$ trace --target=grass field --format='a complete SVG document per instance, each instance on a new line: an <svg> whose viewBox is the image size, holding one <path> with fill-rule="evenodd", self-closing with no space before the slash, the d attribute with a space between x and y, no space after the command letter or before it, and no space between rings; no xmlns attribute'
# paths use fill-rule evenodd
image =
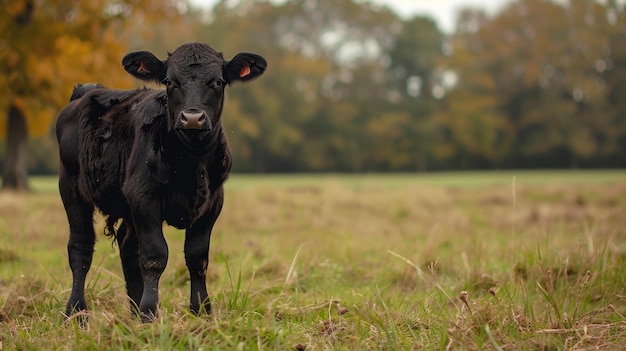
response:
<svg viewBox="0 0 626 351"><path fill-rule="evenodd" d="M72 284L66 253L67 225L54 178L32 178L33 194L0 193L0 350L74 349L79 350L125 349L132 350L371 350L617 350L626 348L626 171L552 172L484 172L384 175L287 175L265 176L234 175L227 184L226 205L213 233L208 283L214 314L196 317L187 312L189 285L182 249L183 233L165 226L170 252L168 266L161 280L160 318L154 324L142 324L129 314L117 247L100 234L87 284L87 297L90 308L88 327L82 328L74 321L64 322L62 312ZM96 215L97 232L103 233L103 219Z"/></svg>

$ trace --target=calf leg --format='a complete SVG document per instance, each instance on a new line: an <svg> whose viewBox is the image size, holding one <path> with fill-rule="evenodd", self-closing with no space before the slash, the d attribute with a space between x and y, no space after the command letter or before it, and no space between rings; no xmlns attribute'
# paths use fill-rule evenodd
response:
<svg viewBox="0 0 626 351"><path fill-rule="evenodd" d="M79 196L74 182L61 172L59 180L59 186L61 195L68 219L70 232L68 243L68 257L73 279L72 290L66 306L65 316L68 317L73 314L87 309L84 292L85 279L91 265L94 250L95 238L95 234L93 226L93 215L94 207Z"/></svg>
<svg viewBox="0 0 626 351"><path fill-rule="evenodd" d="M187 229L184 247L186 264L190 275L191 284L190 293L190 309L193 313L198 314L203 310L207 313L211 313L211 306L206 287L206 274L208 266L208 257L210 242L211 232L215 222L221 211L223 203L223 192L220 188L214 196L216 197L213 208L202 218Z"/></svg>
<svg viewBox="0 0 626 351"><path fill-rule="evenodd" d="M84 286L87 274L91 266L94 249L95 239L95 234L93 230L92 220L78 219L80 217L93 215L93 212L86 209L78 209L83 213L78 214L74 213L77 216L74 220L70 219L70 237L68 243L68 253L69 263L72 273L73 282L70 297L67 303L65 315L68 317L77 312L88 309L85 298Z"/></svg>
<svg viewBox="0 0 626 351"><path fill-rule="evenodd" d="M117 238L126 285L127 294L130 300L130 309L133 314L139 315L139 307L143 291L144 284L140 264L139 256L138 241L132 224L128 224L126 220L123 220L117 232Z"/></svg>
<svg viewBox="0 0 626 351"><path fill-rule="evenodd" d="M191 284L190 309L196 315L204 309L207 313L211 313L211 306L206 287L206 273L208 266L208 255L211 230L196 231L192 229L187 231L184 247L186 264L190 275Z"/></svg>
<svg viewBox="0 0 626 351"><path fill-rule="evenodd" d="M141 318L143 322L150 322L155 320L157 315L157 308L159 297L158 287L160 278L166 266L168 258L168 247L162 232L162 225L160 209L160 203L156 201L147 201L128 201L131 205L132 221L134 224L139 254L139 265L143 279L143 289L139 305L139 310Z"/></svg>
<svg viewBox="0 0 626 351"><path fill-rule="evenodd" d="M168 248L161 228L155 229L149 232L144 232L139 237L140 266L143 277L143 291L139 307L141 318L143 322L151 322L155 320L157 315L157 309L159 298L159 294L158 290L159 280L166 266L168 258Z"/></svg>

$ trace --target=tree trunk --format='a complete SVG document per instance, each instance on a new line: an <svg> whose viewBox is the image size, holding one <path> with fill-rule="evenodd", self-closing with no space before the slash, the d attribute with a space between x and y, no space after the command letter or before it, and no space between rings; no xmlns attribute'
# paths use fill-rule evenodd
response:
<svg viewBox="0 0 626 351"><path fill-rule="evenodd" d="M25 118L22 112L12 104L8 111L8 126L6 140L6 151L2 176L2 190L6 190L23 191L28 190L28 180L26 159L27 149L28 132Z"/></svg>

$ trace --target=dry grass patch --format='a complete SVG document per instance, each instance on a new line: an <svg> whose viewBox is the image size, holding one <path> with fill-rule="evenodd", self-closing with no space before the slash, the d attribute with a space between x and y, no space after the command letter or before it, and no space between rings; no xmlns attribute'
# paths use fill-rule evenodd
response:
<svg viewBox="0 0 626 351"><path fill-rule="evenodd" d="M171 255L162 279L161 315L157 323L142 325L129 314L117 248L100 235L87 285L89 327L81 329L76 322L63 322L61 314L72 282L66 260L67 223L57 193L0 194L0 340L6 349L100 349L104 346L116 349L285 349L289 350L352 349L409 350L413 349L556 350L617 349L626 343L626 273L626 199L626 182L600 183L526 183L521 176L515 184L434 186L422 181L371 176L366 178L315 178L273 182L264 177L258 186L238 185L236 177L228 184L225 207L215 229L211 247L208 283L213 303L213 315L196 317L187 312L189 282L182 252L184 233L165 227ZM102 233L103 221L96 216L97 232Z"/></svg>

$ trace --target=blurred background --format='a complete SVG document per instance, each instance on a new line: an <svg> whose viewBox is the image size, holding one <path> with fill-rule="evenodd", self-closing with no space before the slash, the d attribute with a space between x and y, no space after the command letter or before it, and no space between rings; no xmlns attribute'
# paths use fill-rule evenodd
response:
<svg viewBox="0 0 626 351"><path fill-rule="evenodd" d="M56 114L66 104L75 83L97 82L112 88L132 88L139 85L121 68L121 58L129 51L148 50L163 58L183 42L203 41L222 51L227 60L242 50L262 54L270 64L265 75L254 83L229 87L223 119L235 158L234 171L254 173L327 172L413 172L486 169L626 168L626 26L624 1L612 0L499 0L472 1L418 0L401 1L327 0L267 1L251 0L0 0L0 161L4 188L26 188L28 174L55 174L59 166L54 128Z"/></svg>

